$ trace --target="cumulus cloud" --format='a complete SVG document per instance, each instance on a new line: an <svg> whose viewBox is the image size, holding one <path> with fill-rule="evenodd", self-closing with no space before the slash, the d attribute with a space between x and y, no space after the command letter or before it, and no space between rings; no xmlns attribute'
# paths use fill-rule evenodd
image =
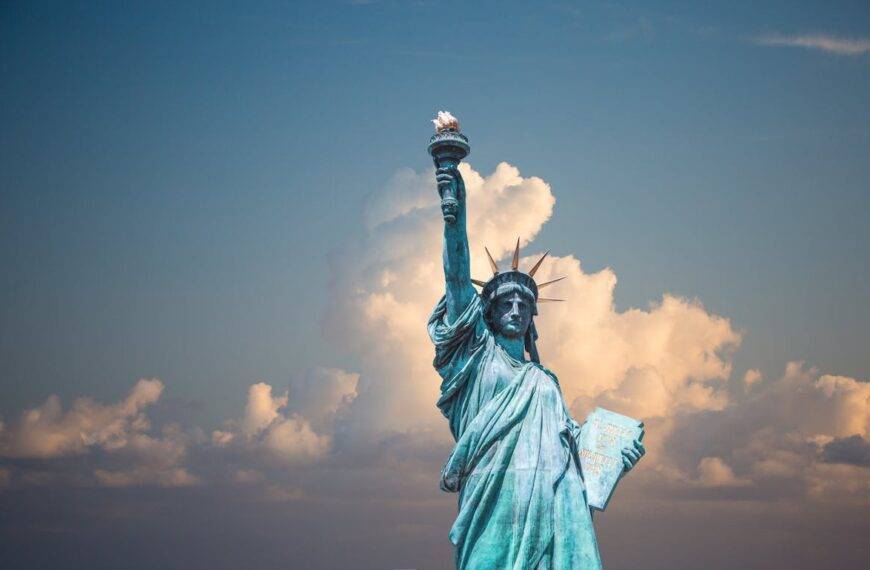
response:
<svg viewBox="0 0 870 570"><path fill-rule="evenodd" d="M730 355L742 339L727 319L708 313L699 301L666 295L647 309L630 309L621 313L614 308L615 274L609 268L588 275L583 271L579 260L571 256L555 258L540 270L540 279L544 281L564 275L569 277L553 287L566 302L542 306L538 320L542 357L559 376L565 396L576 415L584 416L593 404L603 405L614 410L647 419L667 415L682 410L720 409L728 400L722 384L731 374Z"/></svg>
<svg viewBox="0 0 870 570"><path fill-rule="evenodd" d="M109 451L121 449L128 444L131 434L147 430L150 422L141 411L158 400L163 390L162 381L155 379L143 379L138 381L125 399L113 405L102 405L89 398L80 398L74 401L70 410L64 412L59 397L52 394L41 406L24 411L18 423L0 432L3 438L0 454L11 457L46 458L82 454L90 447L97 446Z"/></svg>
<svg viewBox="0 0 870 570"><path fill-rule="evenodd" d="M156 484L166 486L194 485L199 480L181 464L187 453L189 438L176 423L165 426L159 438L149 434L152 425L144 410L159 400L165 386L159 379L142 379L135 384L127 397L115 404L103 405L90 398L76 398L69 410L64 410L58 396L52 395L40 406L25 411L18 422L0 432L0 454L9 458L48 459L84 455L93 450L99 450L124 463L124 469L95 467L92 474L97 483L112 486L123 486L137 484ZM52 477L46 473L31 472L24 475L23 480L37 481Z"/></svg>
<svg viewBox="0 0 870 570"><path fill-rule="evenodd" d="M357 395L342 423L347 437L376 438L386 433L419 429L444 427L434 406L438 389L437 376L431 366L432 353L424 324L434 303L443 292L443 274L441 266L441 219L432 169L422 173L402 169L384 188L370 194L364 213L367 229L365 235L353 241L335 256L332 298L337 300L327 318L327 330L330 337L357 355L360 362ZM474 245L473 273L486 276L486 264L482 256L484 242L495 255L504 255L520 235L527 244L551 215L554 199L548 185L539 178L523 178L515 167L502 162L490 176L483 177L465 164L460 165L468 191L468 205L471 216L469 232Z"/></svg>
<svg viewBox="0 0 870 570"><path fill-rule="evenodd" d="M763 377L760 371L756 369L750 369L745 372L743 380L744 386L747 390L752 388L752 386L757 384Z"/></svg>
<svg viewBox="0 0 870 570"><path fill-rule="evenodd" d="M444 422L435 409L439 379L431 367L432 351L424 326L429 312L444 290L441 257L442 224L432 170L418 174L406 169L398 172L385 187L371 194L365 210L367 233L338 256L333 298L340 300L327 320L331 334L361 357L359 394L349 412L359 437L361 430L370 435L424 428L442 430ZM594 402L642 417L662 416L676 409L720 409L728 399L720 384L731 374L730 354L741 340L727 319L708 313L699 301L666 295L648 308L618 312L614 306L615 275L610 268L588 274L574 255L552 255L535 276L541 281L568 276L551 291L568 302L541 306L537 325L541 336L539 347L545 363L559 375L565 397L582 416ZM555 199L548 183L537 177L523 177L516 167L501 162L489 176L483 176L464 163L460 167L468 190L469 232L473 276L484 279L491 273L483 251L485 245L496 258L507 258L513 251L518 236L527 255L520 264L527 268L542 254L529 245L552 215Z"/></svg>
<svg viewBox="0 0 870 570"><path fill-rule="evenodd" d="M279 416L279 410L286 406L288 399L287 393L277 398L272 396L272 388L268 383L261 382L250 386L244 416L241 422L241 431L249 440L254 438L271 425Z"/></svg>
<svg viewBox="0 0 870 570"><path fill-rule="evenodd" d="M359 375L334 368L317 367L291 380L289 393L290 397L286 405L287 412L301 415L309 422L314 430L320 433L329 433L340 413L356 399Z"/></svg>
<svg viewBox="0 0 870 570"><path fill-rule="evenodd" d="M356 395L358 375L334 368L316 368L304 375L293 379L288 390L280 395L274 395L272 386L262 381L250 386L242 419L227 422L223 429L213 430L211 437L212 446L223 448L236 444L249 451L264 452L273 458L289 463L302 464L315 462L325 456L331 450L334 425L339 415L353 400ZM248 471L243 469L232 476L239 482L239 473Z"/></svg>
<svg viewBox="0 0 870 570"><path fill-rule="evenodd" d="M749 485L749 480L737 478L730 466L718 457L704 457L698 465L698 481L701 485L715 487L728 487Z"/></svg>
<svg viewBox="0 0 870 570"><path fill-rule="evenodd" d="M870 51L870 39L860 38L845 38L823 34L786 35L776 34L767 34L754 39L756 44L768 46L797 47L816 50L839 55L849 55L853 56L862 55Z"/></svg>
<svg viewBox="0 0 870 570"><path fill-rule="evenodd" d="M664 476L680 481L689 479L688 467L699 461L699 473L707 455L717 452L719 465L708 463L705 467L708 480L715 471L723 481L739 480L769 499L796 496L827 501L842 500L870 504L870 481L866 467L868 423L870 419L870 383L852 378L819 374L818 370L805 367L800 361L787 364L783 375L722 409L676 417L664 428L668 434L657 458L652 461L671 467L658 470Z"/></svg>

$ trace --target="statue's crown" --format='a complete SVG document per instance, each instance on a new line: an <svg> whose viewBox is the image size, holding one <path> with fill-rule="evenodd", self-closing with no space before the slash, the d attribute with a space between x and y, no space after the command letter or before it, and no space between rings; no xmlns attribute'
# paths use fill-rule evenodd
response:
<svg viewBox="0 0 870 570"><path fill-rule="evenodd" d="M492 256L486 247L484 248L494 276L488 282L472 279L473 284L482 287L481 296L485 302L493 299L500 286L510 282L522 285L531 291L536 302L564 301L560 299L538 297L539 290L565 278L561 277L539 284L535 283L534 276L549 253L549 251L545 252L526 274L518 270L519 260L520 241L518 237L511 265L511 271L501 272Z"/></svg>

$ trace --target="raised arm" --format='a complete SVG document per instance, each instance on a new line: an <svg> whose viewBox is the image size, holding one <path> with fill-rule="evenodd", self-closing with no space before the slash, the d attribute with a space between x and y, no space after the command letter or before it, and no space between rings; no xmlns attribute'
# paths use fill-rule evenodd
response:
<svg viewBox="0 0 870 570"><path fill-rule="evenodd" d="M439 193L442 197L442 212L445 223L444 229L443 260L446 288L447 319L451 324L459 317L476 294L471 282L469 248L466 227L466 194L463 178L456 168L439 168L436 172Z"/></svg>

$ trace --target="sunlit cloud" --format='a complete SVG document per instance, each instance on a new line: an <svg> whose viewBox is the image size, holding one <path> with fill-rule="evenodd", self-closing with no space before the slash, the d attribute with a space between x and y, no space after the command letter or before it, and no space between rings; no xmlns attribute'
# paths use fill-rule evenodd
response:
<svg viewBox="0 0 870 570"><path fill-rule="evenodd" d="M333 368L317 368L300 377L294 378L289 389L280 395L273 395L273 386L264 382L259 382L249 387L246 405L242 417L237 420L230 420L220 429L214 430L211 435L211 442L214 447L225 448L236 446L237 450L266 453L270 457L289 464L302 464L314 462L326 455L331 449L334 424L341 410L350 404L356 396L357 375ZM236 481L251 482L250 474L240 475L247 470L242 469L233 476Z"/></svg>
<svg viewBox="0 0 870 570"><path fill-rule="evenodd" d="M190 473L182 464L187 454L191 438L175 423L166 424L155 436L146 410L158 401L164 389L164 383L157 379L142 379L135 384L126 398L114 404L102 404L85 397L76 399L68 410L64 410L59 397L53 394L40 406L25 411L18 420L0 431L0 457L48 460L100 452L100 456L112 461L94 460L91 473L96 483L111 486L123 486L149 484L165 486L184 486L198 483L199 479ZM23 480L47 481L46 477L27 472ZM112 467L102 466L111 462Z"/></svg>

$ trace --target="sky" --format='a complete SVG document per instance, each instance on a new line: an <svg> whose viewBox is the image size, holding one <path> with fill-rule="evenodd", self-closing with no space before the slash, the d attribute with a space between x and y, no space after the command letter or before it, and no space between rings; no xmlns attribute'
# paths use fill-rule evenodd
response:
<svg viewBox="0 0 870 570"><path fill-rule="evenodd" d="M559 376L566 402L579 421L597 404L645 420L649 452L595 523L606 567L859 567L869 554L865 528L870 519L870 258L870 107L870 10L865 3L746 2L717 6L685 2L373 2L170 3L0 3L0 306L0 564L5 568L239 568L442 568L452 562L447 533L455 515L455 496L438 491L437 477L452 442L435 404L439 392L425 320L442 292L440 214L427 144L438 109L458 116L473 148L462 169L468 188L473 276L486 278L484 246L504 260L520 236L525 266L550 249L541 276L569 277L552 290L567 302L540 308L541 360Z"/></svg>

